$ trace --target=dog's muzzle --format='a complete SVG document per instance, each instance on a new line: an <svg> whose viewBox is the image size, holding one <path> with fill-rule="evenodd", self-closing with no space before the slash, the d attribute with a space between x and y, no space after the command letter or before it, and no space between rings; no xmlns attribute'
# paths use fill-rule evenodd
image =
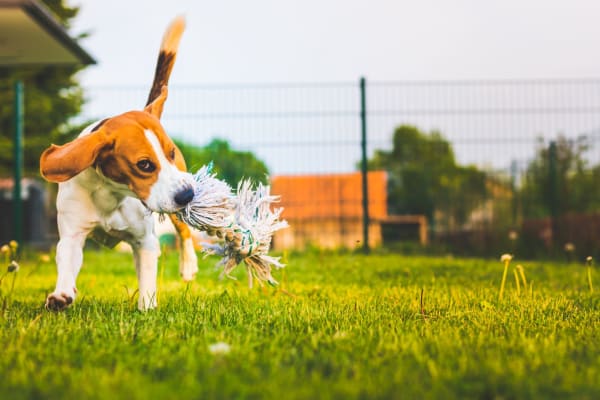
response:
<svg viewBox="0 0 600 400"><path fill-rule="evenodd" d="M194 189L190 187L186 187L188 188L183 189L176 194L174 198L175 203L179 206L184 206L191 202L194 196Z"/></svg>

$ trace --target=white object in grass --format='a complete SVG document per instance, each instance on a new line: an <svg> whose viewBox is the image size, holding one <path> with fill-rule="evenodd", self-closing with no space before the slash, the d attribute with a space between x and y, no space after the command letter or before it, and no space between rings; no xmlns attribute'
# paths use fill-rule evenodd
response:
<svg viewBox="0 0 600 400"><path fill-rule="evenodd" d="M213 344L209 345L209 352L214 355L222 355L227 354L231 351L230 345L224 342L218 342Z"/></svg>

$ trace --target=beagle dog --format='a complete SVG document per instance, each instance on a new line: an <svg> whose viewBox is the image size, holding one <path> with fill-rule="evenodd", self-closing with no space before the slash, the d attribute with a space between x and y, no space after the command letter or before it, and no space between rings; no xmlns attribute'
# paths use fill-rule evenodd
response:
<svg viewBox="0 0 600 400"><path fill-rule="evenodd" d="M186 206L194 196L194 178L186 169L185 162L180 151L166 133L159 120L167 97L167 86L185 24L184 18L179 17L172 22L165 33L160 50L153 83L145 110L132 111L94 123L82 131L78 138L61 146L52 145L41 154L40 173L46 180L59 183L56 205L59 240L56 250L57 278L56 289L46 298L46 309L58 312L72 304L77 294L76 279L83 262L83 248L86 238L91 237L105 244L114 246L120 241L127 241L132 247L139 288L138 308L143 311L157 306L156 291L157 264L160 253L159 241L155 233L152 212L168 213L180 236L179 270L183 280L191 281L199 269L189 227L172 214Z"/></svg>

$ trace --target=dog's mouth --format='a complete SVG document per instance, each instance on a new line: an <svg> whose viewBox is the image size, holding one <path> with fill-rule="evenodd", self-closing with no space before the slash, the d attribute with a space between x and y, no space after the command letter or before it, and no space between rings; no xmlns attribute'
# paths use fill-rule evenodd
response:
<svg viewBox="0 0 600 400"><path fill-rule="evenodd" d="M179 212L185 208L195 198L195 182L191 174L183 173L179 172L175 173L167 168L165 173L161 172L156 183L155 182L148 193L143 193L145 196L138 196L146 208L150 209L152 212L171 214Z"/></svg>
<svg viewBox="0 0 600 400"><path fill-rule="evenodd" d="M145 201L140 199L140 201L144 207L145 207L148 212L152 213L154 211L150 209Z"/></svg>
<svg viewBox="0 0 600 400"><path fill-rule="evenodd" d="M184 209L185 209L187 205L177 206L166 208L160 206L156 208L153 208L148 205L145 201L140 199L140 200L142 204L146 209L149 213L156 213L160 215L160 216L164 216L170 214L174 214L180 212Z"/></svg>

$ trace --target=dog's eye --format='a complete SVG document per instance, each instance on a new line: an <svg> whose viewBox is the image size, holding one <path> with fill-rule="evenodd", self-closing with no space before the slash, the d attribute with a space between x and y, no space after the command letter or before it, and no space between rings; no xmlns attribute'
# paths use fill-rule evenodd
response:
<svg viewBox="0 0 600 400"><path fill-rule="evenodd" d="M175 159L175 149L173 148L170 153L170 159L173 160Z"/></svg>
<svg viewBox="0 0 600 400"><path fill-rule="evenodd" d="M141 171L146 172L153 172L156 168L156 166L149 160L145 159L138 162L137 161L137 166Z"/></svg>

